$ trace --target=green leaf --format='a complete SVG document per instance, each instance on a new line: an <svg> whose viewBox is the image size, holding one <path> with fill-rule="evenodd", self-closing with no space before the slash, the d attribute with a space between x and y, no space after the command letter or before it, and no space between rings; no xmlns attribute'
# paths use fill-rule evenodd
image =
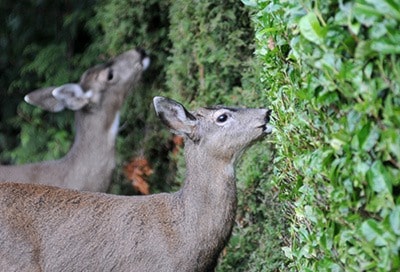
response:
<svg viewBox="0 0 400 272"><path fill-rule="evenodd" d="M399 45L394 43L388 39L379 39L381 40L373 41L371 43L371 49L374 51L379 52L383 54L400 54L400 49Z"/></svg>
<svg viewBox="0 0 400 272"><path fill-rule="evenodd" d="M359 3L355 3L354 8L354 14L356 18L357 18L359 22L367 26L371 26L376 21L377 21L380 16L380 13L374 8L368 5L366 5Z"/></svg>
<svg viewBox="0 0 400 272"><path fill-rule="evenodd" d="M283 247L282 248L282 249L284 253L285 257L290 258L288 259L293 259L293 253L290 247L285 247L287 246Z"/></svg>
<svg viewBox="0 0 400 272"><path fill-rule="evenodd" d="M362 223L361 227L361 231L365 238L370 242L374 242L375 247L376 246L383 246L387 244L383 236L383 232L380 228L378 222L372 219L370 219Z"/></svg>
<svg viewBox="0 0 400 272"><path fill-rule="evenodd" d="M370 40L368 41L360 41L357 46L355 52L355 57L359 59L361 59L365 58L369 56L373 53L375 53L376 52L371 49L371 42Z"/></svg>
<svg viewBox="0 0 400 272"><path fill-rule="evenodd" d="M382 15L390 17L394 17L396 20L400 20L400 5L398 4L398 0L397 2L392 0L382 0L378 1L374 0L366 0L366 2L367 2L374 6L376 10L382 14Z"/></svg>
<svg viewBox="0 0 400 272"><path fill-rule="evenodd" d="M247 6L255 8L253 7L257 7L257 1L253 0L241 0L242 3Z"/></svg>
<svg viewBox="0 0 400 272"><path fill-rule="evenodd" d="M394 210L390 213L389 219L391 227L393 230L395 234L400 235L400 206L396 206Z"/></svg>
<svg viewBox="0 0 400 272"><path fill-rule="evenodd" d="M376 143L379 138L379 134L378 130L375 126L371 126L371 122L369 122L365 125L364 125L357 135L359 143L359 146L362 150L369 151L374 147Z"/></svg>
<svg viewBox="0 0 400 272"><path fill-rule="evenodd" d="M367 175L367 180L369 185L372 189L374 191L378 193L383 192L392 192L392 185L390 180L389 175L386 169L380 161L375 161L372 165L370 169L368 170Z"/></svg>
<svg viewBox="0 0 400 272"><path fill-rule="evenodd" d="M299 22L299 26L301 34L308 40L319 45L322 44L323 41L326 35L326 29L322 27L321 26L315 13L311 12L301 18Z"/></svg>

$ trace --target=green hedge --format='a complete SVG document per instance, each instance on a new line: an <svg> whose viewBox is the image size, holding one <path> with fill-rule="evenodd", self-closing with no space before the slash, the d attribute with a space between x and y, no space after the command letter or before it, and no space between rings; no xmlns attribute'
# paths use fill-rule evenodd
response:
<svg viewBox="0 0 400 272"><path fill-rule="evenodd" d="M274 140L276 152L274 160L273 181L282 187L281 198L292 204L291 241L284 249L292 271L396 271L400 269L400 172L400 46L400 3L391 0L371 1L367 0L349 1L243 1L255 11L257 46L257 56L263 63L262 81L273 106L276 117L276 131Z"/></svg>
<svg viewBox="0 0 400 272"><path fill-rule="evenodd" d="M203 106L205 104L245 103L244 97L249 97L242 94L253 89L252 97L258 96L254 93L255 76L251 75L253 64L252 54L254 47L252 42L253 32L248 13L241 3L234 0L221 1L217 3L210 1L191 2L178 0L173 2L170 8L170 28L169 37L172 43L170 62L167 67L167 81L168 89L173 97L181 97L187 101ZM244 86L249 86L249 90L244 90Z"/></svg>

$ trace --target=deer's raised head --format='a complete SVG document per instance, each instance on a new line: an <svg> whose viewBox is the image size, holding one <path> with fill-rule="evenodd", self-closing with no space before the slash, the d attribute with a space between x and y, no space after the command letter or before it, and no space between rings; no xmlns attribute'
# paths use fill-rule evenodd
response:
<svg viewBox="0 0 400 272"><path fill-rule="evenodd" d="M57 112L65 109L69 109L75 111L83 109L87 109L92 111L101 110L103 107L103 103L111 103L111 107L119 108L128 92L139 80L143 71L149 66L149 59L146 55L143 50L129 50L103 64L95 66L89 69L83 74L79 83L70 83L59 86L48 87L36 90L25 96L25 101L31 104L52 112ZM106 99L111 96L113 99Z"/></svg>
<svg viewBox="0 0 400 272"><path fill-rule="evenodd" d="M183 105L173 100L162 97L154 97L154 104L157 114L163 122L176 133L183 135L186 139L186 143L191 142L196 145L206 153L225 159L230 160L236 158L237 154L256 140L267 134L271 133L272 128L269 124L271 111L266 109L257 109L237 108L220 106L200 108L191 112L185 109Z"/></svg>
<svg viewBox="0 0 400 272"><path fill-rule="evenodd" d="M149 64L149 59L142 50L129 50L103 64L95 66L84 72L79 83L72 83L39 89L25 96L27 102L52 112L56 112L66 109L75 110L75 138L70 150L63 158L50 162L43 162L11 166L0 166L0 181L10 181L28 183L41 183L82 190L97 191L106 191L110 184L112 172L115 166L115 139L118 133L119 119L119 112L129 91L134 89L142 74Z"/></svg>

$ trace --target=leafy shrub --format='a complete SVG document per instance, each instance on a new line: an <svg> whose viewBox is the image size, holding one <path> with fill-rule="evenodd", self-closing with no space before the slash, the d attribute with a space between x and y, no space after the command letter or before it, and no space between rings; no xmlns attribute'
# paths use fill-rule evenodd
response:
<svg viewBox="0 0 400 272"><path fill-rule="evenodd" d="M170 62L167 69L168 88L170 95L178 99L183 98L188 102L192 102L199 106L214 104L236 104L246 102L242 100L247 92L253 90L251 97L257 97L254 84L257 84L255 78L251 74L254 61L252 55L254 48L252 41L252 30L248 13L238 1L229 0L216 3L209 1L204 1L194 4L187 1L174 1L170 8L170 20L171 26L169 34L172 44Z"/></svg>
<svg viewBox="0 0 400 272"><path fill-rule="evenodd" d="M290 269L297 271L392 271L400 269L400 199L399 195L400 181L399 165L400 151L400 54L399 47L400 5L392 1L303 1L243 1L255 9L257 56L265 63L261 78L277 116L275 137L274 182L282 187L281 197L293 203L291 233L292 237L290 245L284 248L286 256L291 260Z"/></svg>

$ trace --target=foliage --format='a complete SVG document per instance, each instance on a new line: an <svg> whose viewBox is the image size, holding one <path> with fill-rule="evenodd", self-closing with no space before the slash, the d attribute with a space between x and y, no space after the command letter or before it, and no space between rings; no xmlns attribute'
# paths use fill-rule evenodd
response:
<svg viewBox="0 0 400 272"><path fill-rule="evenodd" d="M253 47L250 42L253 38L247 11L245 11L240 3L230 0L219 3L204 1L193 4L187 1L174 1L170 8L170 16L171 28L169 34L172 43L170 63L167 69L168 87L170 95L177 99L184 99L197 105L236 103L242 102L246 92L253 90L255 86L249 86L249 91L243 88L256 82L255 77L247 77L243 74L250 74L253 63L252 57ZM253 93L253 101L257 94Z"/></svg>
<svg viewBox="0 0 400 272"><path fill-rule="evenodd" d="M399 195L400 181L399 165L400 151L400 58L399 45L400 6L397 2L385 0L379 1L360 0L354 1L284 1L243 1L257 11L255 15L258 58L264 62L261 77L277 117L275 139L274 182L284 188L281 197L294 203L291 230L292 240L290 246L284 248L286 256L291 260L290 266L293 271L392 271L400 269L400 199Z"/></svg>
<svg viewBox="0 0 400 272"><path fill-rule="evenodd" d="M147 159L143 157L134 157L124 168L124 173L127 179L128 179L132 182L132 186L139 192L143 195L147 195L150 193L149 189L149 185L147 182L148 175L149 176L153 174L153 170L151 168Z"/></svg>

